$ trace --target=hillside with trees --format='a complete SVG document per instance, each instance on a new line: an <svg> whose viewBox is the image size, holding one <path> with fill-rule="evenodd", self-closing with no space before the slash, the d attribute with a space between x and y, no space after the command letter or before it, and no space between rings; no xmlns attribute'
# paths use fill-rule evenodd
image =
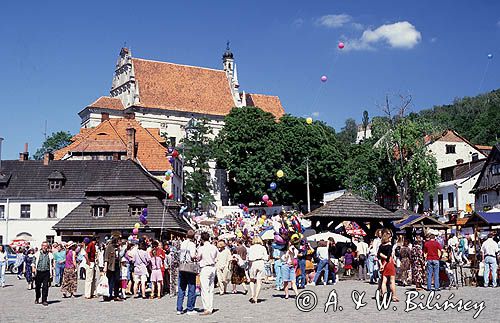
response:
<svg viewBox="0 0 500 323"><path fill-rule="evenodd" d="M436 106L430 109L424 109L417 113L412 113L408 116L413 120L427 123L433 126L434 130L441 131L448 129L453 129L469 140L474 144L493 145L499 142L500 138L500 88L493 91L473 97L465 97L460 99L456 99L452 104L448 105Z"/></svg>

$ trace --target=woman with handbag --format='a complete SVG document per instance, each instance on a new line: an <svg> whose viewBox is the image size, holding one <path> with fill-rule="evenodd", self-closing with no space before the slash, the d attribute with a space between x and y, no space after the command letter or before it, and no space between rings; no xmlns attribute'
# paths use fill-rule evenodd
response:
<svg viewBox="0 0 500 323"><path fill-rule="evenodd" d="M194 238L195 234L193 230L187 230L186 239L181 243L179 253L179 266L177 304L177 314L180 315L184 313L183 307L184 299L187 289L187 315L196 315L197 313L194 309L196 298L196 280L197 272L193 272L196 262L196 246L194 242Z"/></svg>

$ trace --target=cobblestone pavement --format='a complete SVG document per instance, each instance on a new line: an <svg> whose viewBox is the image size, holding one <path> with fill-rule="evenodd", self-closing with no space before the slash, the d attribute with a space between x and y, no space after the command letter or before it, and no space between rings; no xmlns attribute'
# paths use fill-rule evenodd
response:
<svg viewBox="0 0 500 323"><path fill-rule="evenodd" d="M59 288L49 288L49 307L34 304L34 291L27 290L25 281L18 280L12 275L7 275L7 287L0 290L0 322L98 322L104 320L108 322L251 322L259 321L266 322L321 322L332 321L357 323L357 321L366 322L400 322L404 321L453 322L471 322L478 309L471 308L473 305L484 301L485 308L481 311L476 321L481 322L498 322L500 315L500 289L465 287L455 290L445 290L438 293L442 296L436 302L436 296L429 304L442 303L453 295L450 301L457 303L459 299L472 301L469 311L453 309L443 310L426 310L418 309L405 313L405 307L421 303L425 305L428 296L427 292L419 295L425 299L417 298L406 303L408 299L406 293L412 292L411 288L398 288L399 303L392 303L387 310L376 310L375 287L364 282L352 281L342 281L334 286L309 286L304 290L314 292L318 300L317 306L309 312L304 313L297 309L295 297L285 300L282 292L275 291L270 284L266 284L261 294L262 301L257 304L250 304L247 296L241 294L220 296L216 294L214 300L215 314L204 317L182 315L178 316L175 311L175 298L165 297L159 300L128 299L123 302L112 302L106 303L99 299L86 300L83 296L71 299L63 299ZM323 312L329 295L335 300L332 290L335 290L337 302L336 312L331 305L327 313ZM352 293L357 298L366 292L362 300L366 305L356 311ZM302 307L305 308L313 304L314 297L300 298ZM78 295L83 292L83 282L79 282ZM201 308L201 299L197 297L197 306Z"/></svg>

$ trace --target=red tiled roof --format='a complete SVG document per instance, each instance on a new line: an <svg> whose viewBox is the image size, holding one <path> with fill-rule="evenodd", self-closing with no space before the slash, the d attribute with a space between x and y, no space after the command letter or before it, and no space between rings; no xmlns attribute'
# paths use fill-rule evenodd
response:
<svg viewBox="0 0 500 323"><path fill-rule="evenodd" d="M164 171L171 168L167 158L167 148L162 145L157 138L159 137L159 129L144 129L136 119L115 118L104 121L95 128L87 129L81 129L81 133L73 137L73 143L68 146L57 151L53 154L56 160L62 159L69 152L75 153L90 152L126 152L127 133L126 129L131 127L136 130L135 138L137 146L136 156L139 162L149 171Z"/></svg>
<svg viewBox="0 0 500 323"><path fill-rule="evenodd" d="M135 76L139 90L140 106L145 107L221 116L227 115L235 105L231 94L229 82L224 71L214 69L147 60L138 58L132 58ZM285 113L278 97L255 94L251 94L254 104L265 111L273 113L276 117L280 117Z"/></svg>
<svg viewBox="0 0 500 323"><path fill-rule="evenodd" d="M231 95L228 80L224 71L212 69L161 62L147 60L136 58L132 58L135 76L139 90L140 106L204 114L225 116L235 105Z"/></svg>
<svg viewBox="0 0 500 323"><path fill-rule="evenodd" d="M275 96L266 95L260 94L250 94L250 93L246 95L247 105L252 106L258 107L263 110L272 114L279 118L284 115L284 110L281 104L279 97Z"/></svg>
<svg viewBox="0 0 500 323"><path fill-rule="evenodd" d="M88 107L95 108L100 108L116 110L121 110L125 109L120 99L116 98L101 96L95 101L88 106Z"/></svg>

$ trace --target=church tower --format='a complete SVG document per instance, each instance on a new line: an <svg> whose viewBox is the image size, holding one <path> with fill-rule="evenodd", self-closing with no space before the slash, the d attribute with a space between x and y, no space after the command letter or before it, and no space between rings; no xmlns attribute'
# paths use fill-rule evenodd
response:
<svg viewBox="0 0 500 323"><path fill-rule="evenodd" d="M115 71L110 92L110 96L119 98L122 102L125 108L126 108L139 103L139 90L135 79L135 75L132 61L132 57L130 49L123 47L117 60Z"/></svg>
<svg viewBox="0 0 500 323"><path fill-rule="evenodd" d="M239 85L236 65L234 61L234 56L229 47L229 42L227 42L227 46L225 51L222 57L223 64L223 68L226 74L228 81L231 93L236 107L241 107L246 105L246 101L245 94L240 95L239 90Z"/></svg>

